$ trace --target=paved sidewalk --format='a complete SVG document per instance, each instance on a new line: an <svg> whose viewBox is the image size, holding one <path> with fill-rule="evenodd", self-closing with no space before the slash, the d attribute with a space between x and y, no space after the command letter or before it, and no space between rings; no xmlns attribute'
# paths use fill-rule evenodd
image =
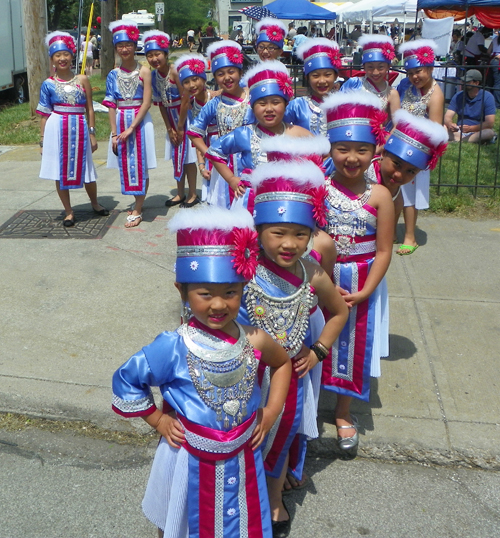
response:
<svg viewBox="0 0 500 538"><path fill-rule="evenodd" d="M121 196L117 171L105 169L106 143L93 155L97 167L99 199L104 206L121 212L102 239L26 239L0 238L0 286L3 320L0 335L0 411L11 411L41 416L91 420L106 429L144 429L142 420L126 421L110 410L112 372L124 361L163 330L173 330L179 322L179 301L174 282L175 243L164 227L176 209L167 210L163 203L175 187L171 164L163 161L164 142L159 134L157 140L158 169L151 171L150 186L144 209L144 220L136 229L123 228L131 197ZM478 466L500 470L500 370L498 366L500 343L500 287L497 280L500 263L500 223L491 221L472 222L460 219L421 215L418 241L422 245L411 257L394 256L388 275L391 313L391 356L382 362L382 378L373 381L371 404L354 403L353 408L361 423L361 455L397 461L410 460ZM37 147L22 147L0 152L0 226L22 209L60 210L61 206L53 182L38 179L40 160ZM320 404L320 421L324 430L322 437L310 447L319 454L334 456L335 432L332 423L333 395L323 393ZM91 211L85 191L70 192L75 209Z"/></svg>

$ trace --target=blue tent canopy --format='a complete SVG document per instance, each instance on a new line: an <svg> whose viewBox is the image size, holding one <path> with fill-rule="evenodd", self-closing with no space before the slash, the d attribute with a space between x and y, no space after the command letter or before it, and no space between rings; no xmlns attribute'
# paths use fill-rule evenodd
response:
<svg viewBox="0 0 500 538"><path fill-rule="evenodd" d="M297 20L332 20L336 18L336 14L312 3L307 0L275 0L265 6L280 19Z"/></svg>
<svg viewBox="0 0 500 538"><path fill-rule="evenodd" d="M500 7L500 2L497 0L418 0L418 9L428 9L432 10L443 9L451 9L461 11L465 11L469 8L476 7Z"/></svg>

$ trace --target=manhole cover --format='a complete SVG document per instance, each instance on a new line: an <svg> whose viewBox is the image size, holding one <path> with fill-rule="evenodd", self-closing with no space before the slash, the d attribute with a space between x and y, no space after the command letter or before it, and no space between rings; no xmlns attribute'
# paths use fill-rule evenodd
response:
<svg viewBox="0 0 500 538"><path fill-rule="evenodd" d="M101 239L106 233L120 212L115 210L110 212L110 216L99 216L89 211L74 211L76 222L74 227L63 227L64 212L54 210L22 210L17 213L0 227L0 238L39 238L66 239L71 238L78 239Z"/></svg>

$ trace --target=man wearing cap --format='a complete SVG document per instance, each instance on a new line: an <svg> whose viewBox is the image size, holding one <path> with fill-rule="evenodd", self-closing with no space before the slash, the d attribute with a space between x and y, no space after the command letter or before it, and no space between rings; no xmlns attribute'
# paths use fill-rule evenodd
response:
<svg viewBox="0 0 500 538"><path fill-rule="evenodd" d="M450 133L450 141L458 141L463 137L468 139L468 142L474 143L492 140L495 136L493 129L496 109L494 97L490 92L480 89L482 81L482 75L478 70L470 69L462 79L465 84L465 90L459 92L453 96L445 115L444 122ZM457 123L453 122L455 115L457 115Z"/></svg>

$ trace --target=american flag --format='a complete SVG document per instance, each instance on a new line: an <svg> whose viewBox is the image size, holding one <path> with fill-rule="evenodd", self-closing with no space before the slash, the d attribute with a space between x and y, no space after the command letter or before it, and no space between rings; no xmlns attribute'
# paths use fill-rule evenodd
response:
<svg viewBox="0 0 500 538"><path fill-rule="evenodd" d="M248 17L259 21L266 17L279 18L267 8L262 6L248 6L238 10L240 12L244 14Z"/></svg>

